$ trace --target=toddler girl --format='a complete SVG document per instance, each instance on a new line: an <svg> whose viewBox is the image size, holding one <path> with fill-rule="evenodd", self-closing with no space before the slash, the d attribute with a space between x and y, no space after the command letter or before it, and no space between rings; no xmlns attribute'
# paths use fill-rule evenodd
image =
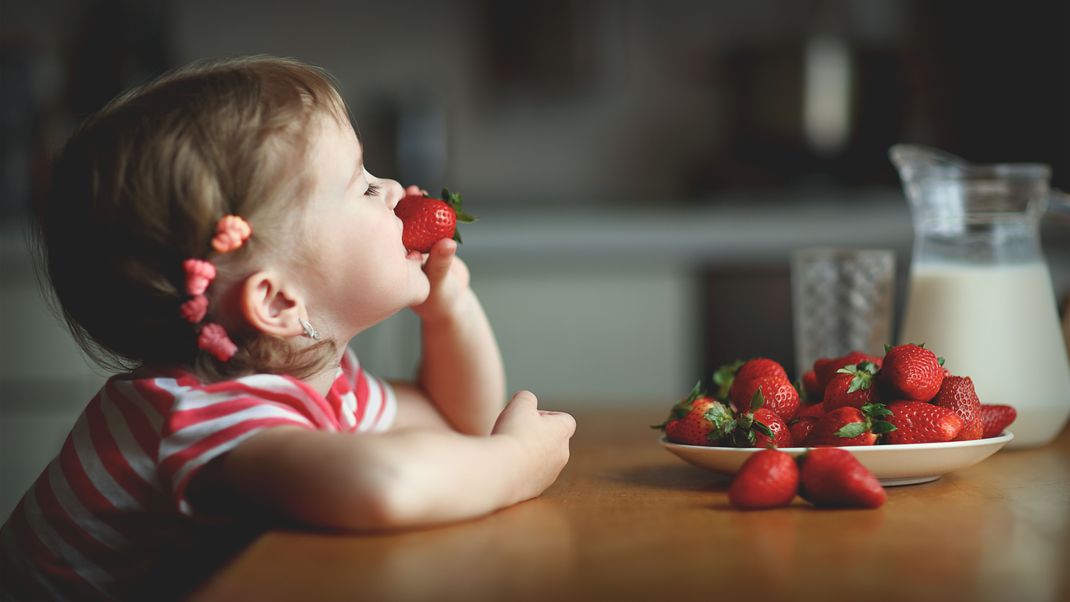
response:
<svg viewBox="0 0 1070 602"><path fill-rule="evenodd" d="M40 258L59 309L77 340L100 364L120 370L87 405L59 453L23 498L0 532L5 595L17 599L83 599L131 597L165 552L177 549L198 526L224 524L249 513L326 529L383 530L414 527L475 517L541 494L564 468L575 423L567 414L538 411L534 395L521 391L503 408L504 375L496 342L452 240L440 240L427 255L405 250L394 207L405 192L397 182L370 175L341 95L322 71L295 61L260 57L193 65L120 96L78 128L56 163L52 193L37 217ZM346 344L353 336L408 306L422 321L422 357L416 384L387 384L364 371Z"/></svg>

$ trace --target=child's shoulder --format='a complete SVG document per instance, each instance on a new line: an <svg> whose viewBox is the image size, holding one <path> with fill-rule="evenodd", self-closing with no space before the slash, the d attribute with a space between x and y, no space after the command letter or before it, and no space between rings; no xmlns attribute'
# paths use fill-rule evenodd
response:
<svg viewBox="0 0 1070 602"><path fill-rule="evenodd" d="M307 384L289 375L281 374L257 373L216 380L208 380L183 367L165 366L145 366L130 372L112 376L101 392L106 395L119 395L148 403L163 415L189 409L238 403L251 404L268 402L277 404L306 406L320 396Z"/></svg>

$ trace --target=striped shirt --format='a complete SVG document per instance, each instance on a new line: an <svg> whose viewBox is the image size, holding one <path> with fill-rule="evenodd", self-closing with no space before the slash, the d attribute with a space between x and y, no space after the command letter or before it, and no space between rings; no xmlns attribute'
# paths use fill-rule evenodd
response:
<svg viewBox="0 0 1070 602"><path fill-rule="evenodd" d="M187 485L203 466L264 429L280 426L295 426L323 431L351 433L386 430L393 422L397 406L392 389L384 382L364 372L352 351L347 350L330 391L325 397L297 379L281 375L259 374L206 385L187 371L137 371L111 378L81 413L57 457L44 470L0 530L3 599L111 599L123 596L125 589L153 569L154 554L164 551L194 525L211 518L199 514L186 497Z"/></svg>

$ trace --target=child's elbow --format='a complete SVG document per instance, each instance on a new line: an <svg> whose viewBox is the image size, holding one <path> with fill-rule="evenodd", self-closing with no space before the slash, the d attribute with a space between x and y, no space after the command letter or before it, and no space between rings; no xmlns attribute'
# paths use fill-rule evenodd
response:
<svg viewBox="0 0 1070 602"><path fill-rule="evenodd" d="M355 482L349 484L347 497L350 501L347 505L349 509L346 516L339 521L344 528L363 531L374 531L395 530L420 526L425 522L425 509L421 507L421 493L417 491L418 479L403 465L378 465L373 469L356 476Z"/></svg>

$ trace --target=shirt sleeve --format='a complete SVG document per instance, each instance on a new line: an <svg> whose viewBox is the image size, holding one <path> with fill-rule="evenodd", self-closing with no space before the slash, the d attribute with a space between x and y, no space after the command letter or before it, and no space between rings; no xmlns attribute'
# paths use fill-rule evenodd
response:
<svg viewBox="0 0 1070 602"><path fill-rule="evenodd" d="M164 418L158 454L158 471L162 484L180 513L197 518L213 518L200 515L187 499L187 488L193 477L212 460L233 449L245 440L266 429L287 426L318 430L333 430L330 410L323 401L295 381L274 375L257 375L193 388L176 396L174 405Z"/></svg>
<svg viewBox="0 0 1070 602"><path fill-rule="evenodd" d="M364 370L353 350L347 347L341 363L341 373L335 384L334 391L341 399L340 422L353 432L383 432L389 430L395 421L397 410L397 402L395 392L390 384Z"/></svg>

